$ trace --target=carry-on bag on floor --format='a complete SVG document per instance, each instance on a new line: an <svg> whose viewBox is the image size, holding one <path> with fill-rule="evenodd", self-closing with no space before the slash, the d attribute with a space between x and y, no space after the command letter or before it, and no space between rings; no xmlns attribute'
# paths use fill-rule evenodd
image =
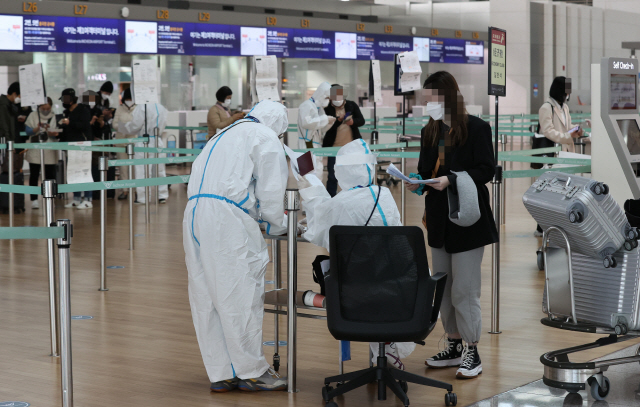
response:
<svg viewBox="0 0 640 407"><path fill-rule="evenodd" d="M631 250L638 246L638 230L630 226L624 212L609 193L609 186L591 179L571 174L549 171L538 178L524 194L523 203L536 222L545 230L551 226L561 227L567 234L572 251L600 259L605 268L616 267L617 259L612 255L623 247L627 250ZM564 240L554 233L551 237L551 244L565 248Z"/></svg>
<svg viewBox="0 0 640 407"><path fill-rule="evenodd" d="M631 251L622 250L617 252L613 255L618 265L615 269L605 269L601 261L592 257L583 255L572 251L571 258L573 277L575 308L575 315L578 321L593 324L599 327L612 328L622 336L631 330L640 330L640 251L637 247ZM543 297L543 311L547 314L546 288ZM563 293L558 291L556 285L555 295L564 295L569 300L570 292ZM566 291L569 286L562 285Z"/></svg>
<svg viewBox="0 0 640 407"><path fill-rule="evenodd" d="M21 213L25 212L25 194L18 194L14 193L14 213ZM3 214L7 214L9 211L9 193L0 193L0 210ZM14 185L24 185L24 174L18 171L14 173ZM9 184L9 173L0 173L0 184Z"/></svg>

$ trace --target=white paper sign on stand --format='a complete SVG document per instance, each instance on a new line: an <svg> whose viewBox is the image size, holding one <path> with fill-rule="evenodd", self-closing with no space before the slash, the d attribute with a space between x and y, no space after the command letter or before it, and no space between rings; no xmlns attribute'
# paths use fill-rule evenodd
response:
<svg viewBox="0 0 640 407"><path fill-rule="evenodd" d="M19 66L19 79L21 91L21 106L31 106L33 107L47 103L44 84L42 65L41 63L35 64L23 65Z"/></svg>
<svg viewBox="0 0 640 407"><path fill-rule="evenodd" d="M381 103L383 102L381 82L380 64L380 60L371 60L371 68L373 84L373 94L375 103Z"/></svg>
<svg viewBox="0 0 640 407"><path fill-rule="evenodd" d="M420 79L422 71L419 60L418 53L415 51L408 51L399 54L399 61L401 66L400 87L402 93L421 89Z"/></svg>
<svg viewBox="0 0 640 407"><path fill-rule="evenodd" d="M90 151L68 150L67 175L67 183L70 184L94 182L91 172L91 162L92 152ZM86 146L90 146L92 142L88 141L86 142L81 142L69 143L69 145Z"/></svg>
<svg viewBox="0 0 640 407"><path fill-rule="evenodd" d="M269 56L264 56L254 57L255 71L255 88L258 101L267 100L280 102L280 97L278 91L278 81L277 60L276 56L271 55Z"/></svg>
<svg viewBox="0 0 640 407"><path fill-rule="evenodd" d="M158 74L157 64L155 60L132 60L132 92L133 102L138 105L159 103Z"/></svg>

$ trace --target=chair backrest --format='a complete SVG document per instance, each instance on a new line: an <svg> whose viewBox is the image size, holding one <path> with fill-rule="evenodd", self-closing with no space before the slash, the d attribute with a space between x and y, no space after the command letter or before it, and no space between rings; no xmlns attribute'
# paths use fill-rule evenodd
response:
<svg viewBox="0 0 640 407"><path fill-rule="evenodd" d="M386 342L395 341L419 341L424 339L435 326L446 276L442 275L435 279L430 276L423 232L419 227L389 227L333 226L330 230L330 271L325 279L327 303L327 318L329 330L336 339L356 341ZM437 297L436 286L441 288Z"/></svg>

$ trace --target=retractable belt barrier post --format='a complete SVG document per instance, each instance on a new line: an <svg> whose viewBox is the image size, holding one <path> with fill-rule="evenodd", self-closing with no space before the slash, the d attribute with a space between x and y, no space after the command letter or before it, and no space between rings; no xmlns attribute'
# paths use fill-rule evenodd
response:
<svg viewBox="0 0 640 407"><path fill-rule="evenodd" d="M159 193L159 186L155 186L155 204L156 216L158 216ZM159 130L156 126L156 128L154 128L155 142L155 146L157 149L160 145L159 138ZM159 177L159 164L157 161L155 164L155 177ZM155 154L155 158L160 158L159 152L158 152L156 153Z"/></svg>
<svg viewBox="0 0 640 407"><path fill-rule="evenodd" d="M502 200L500 207L501 213L500 212L501 225L505 224L506 218L506 181L502 178L501 188L502 188L501 192L501 196ZM506 135L501 135L500 140L503 152L506 152ZM502 159L502 168L505 169L506 167L506 161Z"/></svg>
<svg viewBox="0 0 640 407"><path fill-rule="evenodd" d="M401 184L401 222L403 226L406 226L406 189L402 183ZM402 174L406 174L406 158L403 156L401 159L401 170ZM402 147L400 152L404 153L406 149Z"/></svg>
<svg viewBox="0 0 640 407"><path fill-rule="evenodd" d="M49 291L50 324L51 346L51 352L50 356L58 357L60 352L59 345L59 331L58 308L58 287L56 277L55 256L54 239L48 239L47 243L48 265ZM45 208L46 222L46 227L52 227L56 225L53 220L54 212L54 198L57 194L57 186L55 180L45 180L42 185L43 204Z"/></svg>
<svg viewBox="0 0 640 407"><path fill-rule="evenodd" d="M57 226L65 229L64 237L58 239L58 258L60 301L59 317L60 323L60 338L61 352L60 356L61 376L61 385L62 407L73 407L73 385L72 362L71 326L70 283L70 247L72 234L72 229L71 220L57 220Z"/></svg>
<svg viewBox="0 0 640 407"><path fill-rule="evenodd" d="M287 317L288 333L287 344L288 348L287 355L287 360L288 392L293 393L297 392L296 385L296 371L297 349L296 339L297 321L297 307L296 303L297 281L297 214L300 207L300 196L297 189L286 189L286 195L285 208L288 214L287 253L287 268L288 286Z"/></svg>
<svg viewBox="0 0 640 407"><path fill-rule="evenodd" d="M100 286L99 291L108 291L106 279L106 214L106 190L102 189L100 192L100 236ZM99 159L100 182L105 182L107 177L108 164L107 163L107 157L101 156Z"/></svg>
<svg viewBox="0 0 640 407"><path fill-rule="evenodd" d="M14 183L13 159L14 145L13 141L8 141L7 144L8 168L8 181L10 185L13 185ZM11 191L8 196L9 212L9 224L12 228L14 224L14 196Z"/></svg>
<svg viewBox="0 0 640 407"><path fill-rule="evenodd" d="M134 250L134 244L133 221L133 187L130 187L128 195L129 213L129 250ZM126 151L128 156L130 160L133 160L134 154L134 144L127 144ZM131 164L128 168L129 180L134 179L133 174L133 167Z"/></svg>
<svg viewBox="0 0 640 407"><path fill-rule="evenodd" d="M145 223L148 224L150 223L149 202L149 187L145 185L144 191L145 189ZM145 179L149 179L149 167L146 163L143 167L144 169L144 173ZM148 151L144 151L144 158L148 160ZM148 140L144 142L144 147L147 148L149 144Z"/></svg>

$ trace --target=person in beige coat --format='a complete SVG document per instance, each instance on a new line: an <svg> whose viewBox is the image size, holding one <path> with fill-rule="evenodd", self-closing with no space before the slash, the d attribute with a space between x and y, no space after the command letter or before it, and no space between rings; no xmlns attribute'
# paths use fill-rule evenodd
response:
<svg viewBox="0 0 640 407"><path fill-rule="evenodd" d="M228 87L223 85L216 93L217 102L209 111L207 117L208 132L207 139L211 138L219 130L223 129L238 120L244 118L245 114L241 112L231 114L229 108L231 104L232 90Z"/></svg>
<svg viewBox="0 0 640 407"><path fill-rule="evenodd" d="M132 121L133 117L133 112L136 106L132 100L131 89L126 89L122 95L122 104L116 110L113 121L113 128L116 132L116 139L132 138L137 137L137 134L129 135L125 133L123 124ZM128 174L129 168L128 166L121 166L119 173L119 180L128 180L129 178ZM125 189L118 197L119 200L127 199L128 195L128 191ZM125 153L117 153L117 159L129 159L128 155Z"/></svg>
<svg viewBox="0 0 640 407"><path fill-rule="evenodd" d="M43 130L47 137L46 142L58 142L59 129L56 128L56 119L55 115L52 111L52 100L48 96L47 103L39 106L37 111L30 113L25 122L25 128L28 138L28 143L40 143L40 134ZM30 173L29 182L29 186L38 186L41 168L40 153L40 149L27 149L25 158L29 163L29 169ZM45 172L45 179L56 179L56 165L58 161L58 150L44 150ZM37 195L31 195L31 203L33 209L39 209L39 204Z"/></svg>
<svg viewBox="0 0 640 407"><path fill-rule="evenodd" d="M570 131L576 127L572 123L567 103L571 90L571 84L570 79L561 76L555 78L551 86L548 100L540 107L539 112L540 133L546 138L554 142L562 145L563 151L569 151L574 152L574 139L584 136L584 130L580 128L574 131Z"/></svg>

